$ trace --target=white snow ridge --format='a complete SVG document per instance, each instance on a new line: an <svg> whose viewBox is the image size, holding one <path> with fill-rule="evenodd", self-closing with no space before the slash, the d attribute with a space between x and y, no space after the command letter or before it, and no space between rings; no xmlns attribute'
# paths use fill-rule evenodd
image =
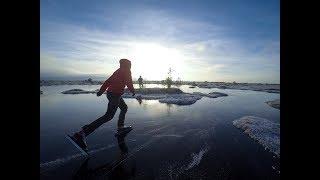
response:
<svg viewBox="0 0 320 180"><path fill-rule="evenodd" d="M252 138L256 140L262 145L266 148L268 149L279 157L280 157L280 125L279 123L275 123L269 120L263 118L252 116L245 116L241 118L233 121L233 125L241 129Z"/></svg>
<svg viewBox="0 0 320 180"><path fill-rule="evenodd" d="M225 96L229 96L227 94L219 92L212 92L208 94L203 93L199 92L193 92L193 94L207 97L211 98L215 98Z"/></svg>
<svg viewBox="0 0 320 180"><path fill-rule="evenodd" d="M201 149L199 153L192 153L192 160L186 168L185 170L188 170L194 167L194 166L198 166L200 163L204 154L208 152L209 148L210 147L206 147L202 149Z"/></svg>

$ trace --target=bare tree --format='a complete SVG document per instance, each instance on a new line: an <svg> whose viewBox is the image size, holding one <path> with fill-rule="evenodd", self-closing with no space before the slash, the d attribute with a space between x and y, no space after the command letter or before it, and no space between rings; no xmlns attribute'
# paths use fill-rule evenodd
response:
<svg viewBox="0 0 320 180"><path fill-rule="evenodd" d="M171 88L172 83L173 85L172 76L172 71L173 71L170 67L168 73L166 80L165 78L164 82L167 87L167 88Z"/></svg>

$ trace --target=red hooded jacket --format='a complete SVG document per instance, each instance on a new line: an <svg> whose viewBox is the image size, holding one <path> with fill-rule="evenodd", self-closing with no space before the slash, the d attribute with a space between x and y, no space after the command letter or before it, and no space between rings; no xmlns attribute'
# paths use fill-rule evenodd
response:
<svg viewBox="0 0 320 180"><path fill-rule="evenodd" d="M131 69L131 63L129 60L125 59L122 59L118 62L120 62L120 68L115 71L104 83L101 87L100 90L100 92L105 92L106 88L108 92L112 92L119 95L122 95L124 91L125 86L127 86L131 93L135 93L134 87L133 86L131 72L130 67Z"/></svg>

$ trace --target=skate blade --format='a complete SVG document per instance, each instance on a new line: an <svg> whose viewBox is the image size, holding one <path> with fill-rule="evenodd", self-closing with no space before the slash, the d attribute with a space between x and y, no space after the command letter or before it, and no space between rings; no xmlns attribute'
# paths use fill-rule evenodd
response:
<svg viewBox="0 0 320 180"><path fill-rule="evenodd" d="M89 156L89 154L79 146L78 145L71 137L72 136L68 135L66 137L77 149L81 151L81 153L85 156Z"/></svg>

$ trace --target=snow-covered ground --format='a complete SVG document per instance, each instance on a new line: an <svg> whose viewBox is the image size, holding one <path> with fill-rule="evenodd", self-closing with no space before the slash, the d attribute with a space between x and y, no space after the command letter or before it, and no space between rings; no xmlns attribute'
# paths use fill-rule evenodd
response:
<svg viewBox="0 0 320 180"><path fill-rule="evenodd" d="M272 107L280 110L280 99L278 99L271 101L267 101L266 103L270 106Z"/></svg>
<svg viewBox="0 0 320 180"><path fill-rule="evenodd" d="M272 93L280 93L280 84L270 84L252 83L224 83L226 82L214 83L215 82L209 83L209 82L207 83L198 83L197 86L201 88L213 88L228 89L232 89L247 90L260 91Z"/></svg>
<svg viewBox="0 0 320 180"><path fill-rule="evenodd" d="M241 129L252 138L258 141L258 143L268 149L275 154L280 157L280 125L279 123L275 123L269 120L263 118L252 116L246 116L239 119L233 121L233 125Z"/></svg>
<svg viewBox="0 0 320 180"><path fill-rule="evenodd" d="M194 94L207 97L211 98L215 98L223 96L229 96L227 94L218 92L212 92L208 94L203 93L199 92L193 92L193 94Z"/></svg>
<svg viewBox="0 0 320 180"><path fill-rule="evenodd" d="M160 99L159 100L160 103L172 104L181 105L189 105L194 104L194 103L202 98L202 96L189 94L178 94L174 95L170 95L164 98Z"/></svg>
<svg viewBox="0 0 320 180"><path fill-rule="evenodd" d="M216 92L212 92L208 94L197 92L191 93L193 94L188 93L184 93L184 92L177 88L145 88L141 89L137 89L136 91L136 95L134 96L126 89L124 94L121 96L124 98L133 98L147 100L159 100L160 103L174 104L179 105L190 105L201 99L203 97L215 98L223 96L227 96L227 94ZM70 89L72 90L63 91L62 93L65 94L93 94L98 92L98 88L97 90L95 90Z"/></svg>
<svg viewBox="0 0 320 180"><path fill-rule="evenodd" d="M69 90L61 92L63 94L93 94L98 92L98 90L91 90L87 91L89 90L76 89L72 89L70 90Z"/></svg>

